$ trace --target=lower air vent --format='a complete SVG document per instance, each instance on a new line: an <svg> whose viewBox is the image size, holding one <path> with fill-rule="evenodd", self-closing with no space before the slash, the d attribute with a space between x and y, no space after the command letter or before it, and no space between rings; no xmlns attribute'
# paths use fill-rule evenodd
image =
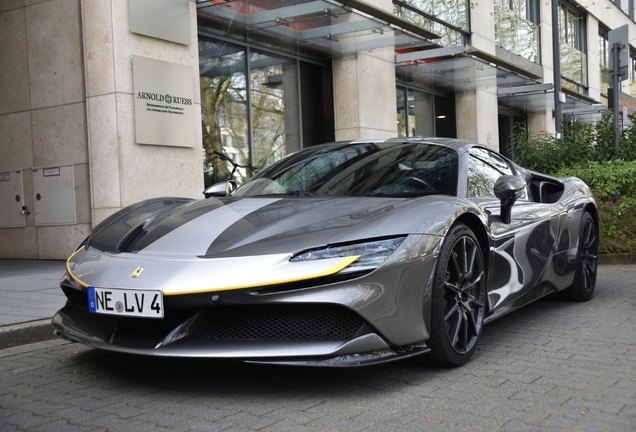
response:
<svg viewBox="0 0 636 432"><path fill-rule="evenodd" d="M194 337L200 339L231 340L277 340L310 341L345 341L372 331L363 319L353 312L342 307L330 305L268 305L266 306L227 306L206 311L198 320L199 327Z"/></svg>
<svg viewBox="0 0 636 432"><path fill-rule="evenodd" d="M78 292L78 294L68 298L65 306L60 311L75 321L79 321L85 323L105 329L114 329L122 317L95 313L88 312L88 301L86 293L82 293Z"/></svg>

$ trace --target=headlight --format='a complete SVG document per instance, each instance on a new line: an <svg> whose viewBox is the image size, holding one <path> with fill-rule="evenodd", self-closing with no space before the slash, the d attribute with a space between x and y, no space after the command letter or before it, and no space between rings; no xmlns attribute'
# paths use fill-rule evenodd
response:
<svg viewBox="0 0 636 432"><path fill-rule="evenodd" d="M363 270L376 268L382 265L388 258L400 245L406 237L372 241L348 245L335 246L304 252L294 257L289 261L294 262L354 256L359 255L359 258L341 272Z"/></svg>

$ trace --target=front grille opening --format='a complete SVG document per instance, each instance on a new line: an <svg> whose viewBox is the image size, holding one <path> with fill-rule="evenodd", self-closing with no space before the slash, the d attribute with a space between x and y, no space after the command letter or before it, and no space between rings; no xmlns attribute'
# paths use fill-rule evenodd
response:
<svg viewBox="0 0 636 432"><path fill-rule="evenodd" d="M296 341L347 341L364 334L370 333L374 330L357 314L341 306L318 304L314 305L274 305L252 306L226 306L205 311L198 320L199 326L193 337L199 339L230 340L263 340Z"/></svg>
<svg viewBox="0 0 636 432"><path fill-rule="evenodd" d="M88 307L88 297L86 292L66 288L64 291L67 296L67 301L61 312L73 319L73 320L81 322L107 330L108 329L113 330L120 321L121 317L117 316L93 313L89 312Z"/></svg>

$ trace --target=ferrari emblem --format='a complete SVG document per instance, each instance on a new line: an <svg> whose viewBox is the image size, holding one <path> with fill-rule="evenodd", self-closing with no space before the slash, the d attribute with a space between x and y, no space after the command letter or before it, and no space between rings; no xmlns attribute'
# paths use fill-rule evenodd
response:
<svg viewBox="0 0 636 432"><path fill-rule="evenodd" d="M143 271L146 268L142 267L138 267L131 275L132 278L136 278L140 276L140 275Z"/></svg>

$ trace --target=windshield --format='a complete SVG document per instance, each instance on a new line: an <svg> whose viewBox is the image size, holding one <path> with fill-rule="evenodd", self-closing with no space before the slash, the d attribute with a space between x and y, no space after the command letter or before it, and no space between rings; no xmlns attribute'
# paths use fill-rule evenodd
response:
<svg viewBox="0 0 636 432"><path fill-rule="evenodd" d="M267 167L238 189L232 196L248 197L269 195L307 196L311 195L413 197L434 194L456 195L457 183L457 153L450 148L438 145L406 142L408 143L375 143L337 144L306 149L288 156Z"/></svg>

